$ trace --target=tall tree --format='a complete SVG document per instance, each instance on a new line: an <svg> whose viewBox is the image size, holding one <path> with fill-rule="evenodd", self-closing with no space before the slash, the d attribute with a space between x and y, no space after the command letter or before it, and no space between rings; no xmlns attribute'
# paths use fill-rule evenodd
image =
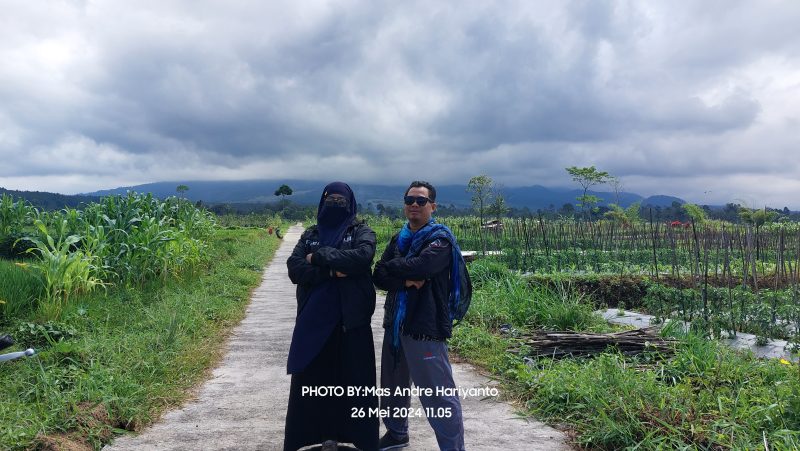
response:
<svg viewBox="0 0 800 451"><path fill-rule="evenodd" d="M184 184L181 184L176 187L176 192L182 197L184 197L185 193L189 190L189 187L188 186Z"/></svg>
<svg viewBox="0 0 800 451"><path fill-rule="evenodd" d="M598 171L594 166L586 167L573 167L564 168L572 178L572 180L578 183L583 188L583 194L577 198L583 210L586 214L588 220L590 210L598 203L603 199L593 195L588 195L588 191L590 187L607 183L611 177L609 173L604 171Z"/></svg>
<svg viewBox="0 0 800 451"><path fill-rule="evenodd" d="M468 183L467 191L472 193L472 201L473 207L477 212L479 216L481 224L483 224L486 207L489 204L492 193L492 189L493 181L488 175L479 175L471 178Z"/></svg>
<svg viewBox="0 0 800 451"><path fill-rule="evenodd" d="M282 184L274 193L275 196L281 196L283 205L285 206L287 202L286 200L286 196L288 196L292 195L293 191L288 185L284 184Z"/></svg>
<svg viewBox="0 0 800 451"><path fill-rule="evenodd" d="M478 213L480 220L480 236L482 251L485 256L486 250L486 242L483 227L486 208L490 201L493 189L493 180L486 174L472 177L468 182L467 191L472 193L472 201L473 207Z"/></svg>
<svg viewBox="0 0 800 451"><path fill-rule="evenodd" d="M491 201L486 212L495 217L498 222L501 222L501 217L505 215L509 210L502 193L502 186L495 183L492 183Z"/></svg>

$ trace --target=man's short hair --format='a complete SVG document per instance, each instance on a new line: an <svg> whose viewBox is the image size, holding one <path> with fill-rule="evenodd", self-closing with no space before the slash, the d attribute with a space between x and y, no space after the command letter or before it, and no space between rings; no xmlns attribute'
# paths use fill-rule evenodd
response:
<svg viewBox="0 0 800 451"><path fill-rule="evenodd" d="M428 198L434 203L436 199L436 190L433 185L428 182L424 181L413 181L409 186L405 192L404 196L408 195L411 188L419 187L423 187L428 189L429 193Z"/></svg>

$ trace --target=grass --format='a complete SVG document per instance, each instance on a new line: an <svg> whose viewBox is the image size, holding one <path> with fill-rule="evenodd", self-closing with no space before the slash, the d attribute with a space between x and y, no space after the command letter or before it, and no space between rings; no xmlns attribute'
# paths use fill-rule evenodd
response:
<svg viewBox="0 0 800 451"><path fill-rule="evenodd" d="M607 325L600 316L594 313L592 305L579 293L566 284L560 284L554 289L532 284L519 274L508 271L502 264L486 260L480 260L470 266L470 274L476 289L474 293L468 316L470 322L495 332L502 324L511 324L520 328L531 329L598 331L609 329Z"/></svg>
<svg viewBox="0 0 800 451"><path fill-rule="evenodd" d="M771 450L800 449L800 368L795 364L759 360L698 336L683 333L680 328L664 328L679 336L680 344L674 356L665 359L642 355L637 358L628 358L613 352L604 353L596 358L526 359L505 351L514 340L496 333L497 324L507 322L520 329L556 326L558 321L547 321L552 315L545 313L561 300L568 328L583 330L596 328L594 321L583 322L583 314L570 295L557 292L544 293L517 285L516 276L497 266L479 261L470 267L476 286L472 307L463 325L455 327L451 347L461 356L493 372L502 380L508 396L515 399L523 412L569 429L577 446L591 449L765 449L765 443ZM526 306L523 294L530 296Z"/></svg>
<svg viewBox="0 0 800 451"><path fill-rule="evenodd" d="M19 261L15 262L2 260L0 258L0 323L14 317L19 317L21 313L32 310L36 300L42 293L39 282L36 276L29 271L26 271L21 265L26 264Z"/></svg>
<svg viewBox="0 0 800 451"><path fill-rule="evenodd" d="M19 360L0 366L0 448L12 450L28 449L62 439L87 444L96 449L124 430L138 430L157 419L165 409L180 404L187 398L189 389L204 380L207 371L220 359L220 349L229 330L243 318L250 292L260 282L262 269L279 245L279 240L262 230L218 231L211 241L212 264L193 275L184 275L184 280L169 280L165 283L153 282L136 289L113 289L73 299L58 322L36 323L30 318L17 320L7 325L21 347L34 343L40 352L37 357ZM53 338L66 337L61 342Z"/></svg>

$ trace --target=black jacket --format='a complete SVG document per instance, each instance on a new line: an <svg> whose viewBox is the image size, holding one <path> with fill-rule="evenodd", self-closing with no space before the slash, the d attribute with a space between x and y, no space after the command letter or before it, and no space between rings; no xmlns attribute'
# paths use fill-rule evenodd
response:
<svg viewBox="0 0 800 451"><path fill-rule="evenodd" d="M346 229L343 241L338 249L326 246L320 247L317 226L312 226L304 232L287 261L288 271L291 281L297 285L296 294L299 313L307 302L314 287L322 282L335 278L338 284L342 298L342 320L345 330L369 324L375 309L376 293L372 282L370 269L375 254L376 242L376 235L366 224L355 222ZM347 274L347 277L336 278L331 271L337 271ZM305 261L308 253L312 253L312 264Z"/></svg>
<svg viewBox="0 0 800 451"><path fill-rule="evenodd" d="M424 245L418 256L402 257L397 246L397 235L395 235L387 246L373 273L373 281L377 287L388 291L384 311L383 328L391 327L396 306L395 299L398 291L405 288L405 280L425 280L425 284L419 289L412 287L407 289L406 315L403 330L403 335L422 335L445 340L451 336L452 325L448 307L450 271L452 263L451 245L445 239L436 239Z"/></svg>

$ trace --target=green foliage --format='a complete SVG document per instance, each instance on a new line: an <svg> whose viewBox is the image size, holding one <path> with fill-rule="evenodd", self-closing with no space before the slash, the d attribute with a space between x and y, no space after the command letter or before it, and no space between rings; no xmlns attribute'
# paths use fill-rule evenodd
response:
<svg viewBox="0 0 800 451"><path fill-rule="evenodd" d="M594 166L586 167L573 167L564 168L575 182L579 184L583 190L583 194L577 198L585 212L589 211L598 203L603 200L596 196L587 194L589 188L593 186L604 184L610 181L612 178L608 172L602 171L598 171Z"/></svg>
<svg viewBox="0 0 800 451"><path fill-rule="evenodd" d="M38 212L35 208L23 200L16 201L10 195L4 194L0 197L0 237L8 236L22 231L24 227L32 221L36 216Z"/></svg>
<svg viewBox="0 0 800 451"><path fill-rule="evenodd" d="M292 195L293 191L288 185L284 184L282 184L274 193L275 196L283 196L283 197L287 196Z"/></svg>
<svg viewBox="0 0 800 451"><path fill-rule="evenodd" d="M742 207L739 212L739 215L743 222L759 227L772 222L776 220L779 215L776 211L764 209L750 209Z"/></svg>
<svg viewBox="0 0 800 451"><path fill-rule="evenodd" d="M19 200L15 201L10 195L4 194L0 198L0 257L13 258L17 257L24 252L24 246L19 246L18 241L23 235L25 228L31 225L33 220L37 218L39 214L38 210L23 200Z"/></svg>
<svg viewBox="0 0 800 451"><path fill-rule="evenodd" d="M42 294L42 289L37 277L26 268L27 264L20 262L12 262L0 260L0 323L6 322L11 318L18 317L27 312L31 311L36 306L36 300L40 298Z"/></svg>
<svg viewBox="0 0 800 451"><path fill-rule="evenodd" d="M480 219L480 223L483 224L485 215L486 208L490 201L493 181L488 175L480 175L479 176L475 176L470 179L467 186L467 191L473 193L472 198L472 204Z"/></svg>
<svg viewBox="0 0 800 451"><path fill-rule="evenodd" d="M561 285L569 285L574 290L592 300L597 309L601 304L610 307L618 307L621 303L630 308L638 308L643 306L643 301L649 285L645 278L639 276L598 274L565 275L561 274L537 274L528 276L529 283L546 287L550 289L556 289Z"/></svg>
<svg viewBox="0 0 800 451"><path fill-rule="evenodd" d="M542 298L527 294L528 303L519 301L524 288L515 282L513 274L505 279L506 287L497 288L499 279L481 265L473 265L481 281L490 281L478 287L466 324L456 329L450 344L459 355L492 371L500 377L509 396L521 402L530 414L541 419L569 427L578 445L597 449L757 449L765 443L772 449L797 449L800 439L800 381L797 366L755 359L752 355L744 355L678 327L665 327L671 335L679 338L679 344L673 357L644 354L637 357L625 357L614 352L604 353L593 359L553 359L527 356L525 348L510 337L502 338L492 332L496 324L509 320L518 328L528 326L534 309L527 304L542 303ZM516 353L502 352L510 347L517 349ZM589 330L586 324L576 330Z"/></svg>
<svg viewBox="0 0 800 451"><path fill-rule="evenodd" d="M587 302L581 294L568 285L559 284L553 289L541 286L533 286L523 277L516 273L503 270L502 266L496 264L476 262L470 266L470 273L473 278L476 288L473 294L473 300L466 319L471 323L482 326L490 330L496 330L503 324L509 324L528 329L579 330L602 328L604 323L600 317L595 314L591 302Z"/></svg>
<svg viewBox="0 0 800 451"><path fill-rule="evenodd" d="M36 448L36 436L75 433L87 439L93 448L99 449L123 429L138 430L160 417L162 412L186 400L192 387L199 383L220 358L224 339L245 314L251 289L261 281L261 270L281 241L262 230L219 231L209 241L209 267L195 278L152 281L131 288L111 287L108 292L81 295L65 307L59 322L38 323L31 318L23 318L5 327L21 345L36 345L38 356L0 365L0 449L18 451ZM103 413L102 421L80 422L81 415L96 407Z"/></svg>
<svg viewBox="0 0 800 451"><path fill-rule="evenodd" d="M13 332L13 336L17 344L23 348L34 348L39 351L56 343L65 340L72 340L78 338L78 333L74 326L62 322L48 321L44 323L24 322L19 323Z"/></svg>
<svg viewBox="0 0 800 451"><path fill-rule="evenodd" d="M80 210L69 208L54 212L41 213L19 202L13 204L6 195L2 200L2 209L14 224L4 229L13 233L25 233L24 238L18 239L16 245L24 244L32 259L24 264L30 272L38 277L43 288L39 307L41 316L50 319L57 319L72 295L88 292L97 287L118 284L127 286L138 285L157 278L164 280L168 277L195 270L207 262L207 240L215 233L216 227L213 217L208 213L197 209L187 200L174 197L162 201L151 196L129 193L125 196L107 197ZM14 311L28 302L26 294L22 293L14 302ZM7 301L4 310L10 312Z"/></svg>
<svg viewBox="0 0 800 451"><path fill-rule="evenodd" d="M616 204L609 204L610 210L604 214L605 217L620 225L627 226L643 222L640 215L641 202L635 202L625 209Z"/></svg>
<svg viewBox="0 0 800 451"><path fill-rule="evenodd" d="M500 262L490 259L479 259L468 264L468 268L473 286L477 289L492 281L501 280L505 278L510 277L511 273L506 265Z"/></svg>
<svg viewBox="0 0 800 451"><path fill-rule="evenodd" d="M96 287L105 285L98 277L98 272L96 268L97 258L86 251L71 248L81 240L77 235L66 236L67 220L62 221L55 239L50 235L44 223L36 219L35 225L43 239L35 238L26 238L36 246L28 251L36 256L29 265L30 269L38 276L43 289L44 295L39 306L43 317L50 320L58 319L71 294L88 293Z"/></svg>
<svg viewBox="0 0 800 451"><path fill-rule="evenodd" d="M703 208L695 204L687 203L682 205L682 207L686 212L688 216L694 220L695 224L703 224L708 218L707 214Z"/></svg>
<svg viewBox="0 0 800 451"><path fill-rule="evenodd" d="M554 421L567 421L576 429L579 444L606 449L638 448L643 449L755 449L766 441L773 449L795 449L800 441L799 420L796 409L800 400L800 381L790 368L775 362L761 362L751 357L745 357L696 336L685 337L674 358L644 365L615 354L605 354L593 360L542 361L531 367L519 366L514 384L522 393L532 414Z"/></svg>

